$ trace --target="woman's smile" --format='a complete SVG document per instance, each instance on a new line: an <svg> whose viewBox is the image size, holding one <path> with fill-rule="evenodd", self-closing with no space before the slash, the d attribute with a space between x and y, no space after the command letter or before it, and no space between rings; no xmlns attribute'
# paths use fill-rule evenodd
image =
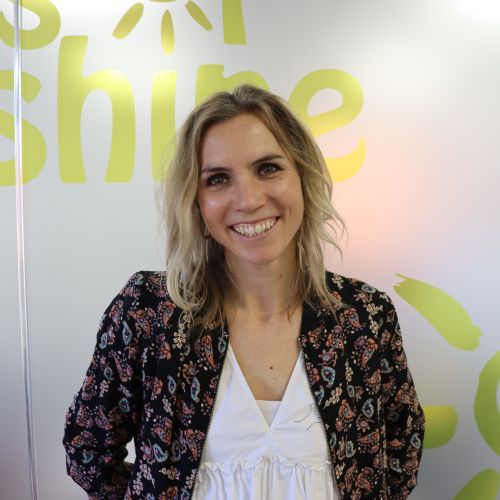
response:
<svg viewBox="0 0 500 500"><path fill-rule="evenodd" d="M271 228L273 228L277 221L279 217L273 217L271 218L267 218L256 223L241 223L233 225L232 229L240 235L251 238L254 238L258 236L269 232Z"/></svg>

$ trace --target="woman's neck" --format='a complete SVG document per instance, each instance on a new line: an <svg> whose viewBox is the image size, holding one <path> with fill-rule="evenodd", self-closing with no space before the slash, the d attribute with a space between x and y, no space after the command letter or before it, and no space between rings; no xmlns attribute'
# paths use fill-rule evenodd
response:
<svg viewBox="0 0 500 500"><path fill-rule="evenodd" d="M242 313L250 315L255 319L267 321L278 315L289 314L295 309L299 302L296 292L292 290L294 265L285 266L272 264L264 266L251 266L247 267L243 265L230 265L235 284L234 290L226 299L228 309L237 310Z"/></svg>

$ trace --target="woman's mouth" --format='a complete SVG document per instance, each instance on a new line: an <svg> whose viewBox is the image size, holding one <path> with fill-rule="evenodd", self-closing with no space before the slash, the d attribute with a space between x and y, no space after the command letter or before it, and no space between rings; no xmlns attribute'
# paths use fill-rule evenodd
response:
<svg viewBox="0 0 500 500"><path fill-rule="evenodd" d="M254 237L259 235L265 232L270 230L274 225L278 219L278 217L273 217L260 221L259 223L251 224L246 223L233 225L232 228L237 233L247 237Z"/></svg>

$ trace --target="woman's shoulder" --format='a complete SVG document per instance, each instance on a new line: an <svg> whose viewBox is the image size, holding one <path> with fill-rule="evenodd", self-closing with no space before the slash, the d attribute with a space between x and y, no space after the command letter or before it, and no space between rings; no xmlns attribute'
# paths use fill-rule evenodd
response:
<svg viewBox="0 0 500 500"><path fill-rule="evenodd" d="M125 296L129 296L141 301L142 302L161 302L166 301L173 302L167 291L167 274L163 271L151 271L141 270L131 275L126 282L120 293Z"/></svg>
<svg viewBox="0 0 500 500"><path fill-rule="evenodd" d="M375 312L375 308L380 311L384 310L393 309L393 305L391 300L387 293L366 282L354 277L347 277L330 271L326 271L326 283L336 302L340 303L347 307L361 308L366 309L369 305L369 309Z"/></svg>
<svg viewBox="0 0 500 500"><path fill-rule="evenodd" d="M110 317L117 323L125 320L132 321L142 328L147 324L152 328L153 323L168 326L169 320L179 315L181 311L168 294L166 282L166 273L158 271L138 271L128 278L125 284L109 305L103 316L103 320Z"/></svg>

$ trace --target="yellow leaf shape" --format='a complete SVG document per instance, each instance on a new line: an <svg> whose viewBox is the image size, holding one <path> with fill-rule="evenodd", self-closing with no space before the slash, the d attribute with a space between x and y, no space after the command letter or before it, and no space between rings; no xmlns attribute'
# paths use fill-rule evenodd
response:
<svg viewBox="0 0 500 500"><path fill-rule="evenodd" d="M426 422L424 440L424 448L435 448L443 446L451 440L455 434L458 421L458 416L453 406L424 406L423 408Z"/></svg>
<svg viewBox="0 0 500 500"><path fill-rule="evenodd" d="M161 41L163 50L166 54L170 54L173 51L175 44L174 28L173 24L172 17L169 11L166 11L163 15L162 19L161 28Z"/></svg>
<svg viewBox="0 0 500 500"><path fill-rule="evenodd" d="M468 351L472 351L480 345L479 340L482 334L481 330L477 325L473 324L469 315L459 302L443 291L429 284L397 273L404 281L393 287L395 291L433 325L445 340L451 345L456 348Z"/></svg>
<svg viewBox="0 0 500 500"><path fill-rule="evenodd" d="M223 0L223 20L224 40L226 44L238 44L242 45L246 44L246 37L241 0Z"/></svg>
<svg viewBox="0 0 500 500"><path fill-rule="evenodd" d="M485 469L472 478L460 491L454 498L453 500L496 500L497 496L500 491L499 487L500 485L500 473L493 469Z"/></svg>
<svg viewBox="0 0 500 500"><path fill-rule="evenodd" d="M500 456L500 412L497 406L497 389L500 382L500 351L498 351L486 364L480 374L478 387L474 404L474 413L479 430L483 438L493 451Z"/></svg>
<svg viewBox="0 0 500 500"><path fill-rule="evenodd" d="M191 0L189 0L186 5L186 8L188 12L195 21L205 29L208 31L212 30L213 27L208 18L197 4Z"/></svg>
<svg viewBox="0 0 500 500"><path fill-rule="evenodd" d="M144 9L144 5L141 3L136 3L124 14L118 23L113 32L113 36L118 39L122 39L129 35L141 18L143 14Z"/></svg>

